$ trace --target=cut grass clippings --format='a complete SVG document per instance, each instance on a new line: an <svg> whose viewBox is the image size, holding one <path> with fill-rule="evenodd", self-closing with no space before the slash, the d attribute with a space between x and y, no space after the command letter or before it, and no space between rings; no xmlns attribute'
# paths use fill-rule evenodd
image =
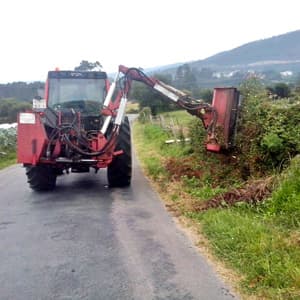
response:
<svg viewBox="0 0 300 300"><path fill-rule="evenodd" d="M206 201L201 203L196 203L193 209L197 212L201 211L205 211L212 208L216 208L221 207L226 208L230 206L234 206L235 204L240 202L252 204L257 204L260 202L265 200L271 194L274 177L270 177L258 180L254 180L248 183L244 186L239 188L232 189L224 193L220 194L215 197L213 197Z"/></svg>

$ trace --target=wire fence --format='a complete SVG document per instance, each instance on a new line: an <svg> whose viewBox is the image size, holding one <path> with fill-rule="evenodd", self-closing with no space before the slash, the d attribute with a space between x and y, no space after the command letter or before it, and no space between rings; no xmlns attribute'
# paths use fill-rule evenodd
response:
<svg viewBox="0 0 300 300"><path fill-rule="evenodd" d="M179 122L177 118L170 115L163 115L161 114L156 116L152 116L150 113L149 117L149 121L151 124L160 126L164 131L168 132L171 138L165 141L166 144L180 143L189 142L190 140L187 136L186 138L187 133L183 125Z"/></svg>

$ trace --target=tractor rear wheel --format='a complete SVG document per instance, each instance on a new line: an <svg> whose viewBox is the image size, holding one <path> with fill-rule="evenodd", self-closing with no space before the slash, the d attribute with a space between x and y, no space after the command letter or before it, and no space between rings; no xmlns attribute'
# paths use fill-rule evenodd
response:
<svg viewBox="0 0 300 300"><path fill-rule="evenodd" d="M122 154L115 156L110 164L107 169L107 175L108 183L110 187L124 187L129 186L131 182L132 170L132 165L131 142L131 135L129 121L126 116L120 128L120 130L115 151L123 150Z"/></svg>
<svg viewBox="0 0 300 300"><path fill-rule="evenodd" d="M26 174L28 179L29 187L36 191L40 191L51 190L55 188L56 184L56 178L57 176L54 169L50 166L43 165L40 165L36 166L26 166Z"/></svg>

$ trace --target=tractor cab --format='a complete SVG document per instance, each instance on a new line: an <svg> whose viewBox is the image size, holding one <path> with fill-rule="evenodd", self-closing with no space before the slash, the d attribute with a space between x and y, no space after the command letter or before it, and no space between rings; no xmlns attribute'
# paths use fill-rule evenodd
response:
<svg viewBox="0 0 300 300"><path fill-rule="evenodd" d="M79 112L84 116L93 115L99 115L107 92L108 83L107 80L107 76L105 72L89 72L67 71L50 71L48 74L48 79L46 89L46 97L47 107L57 111L60 111L66 109L72 109Z"/></svg>

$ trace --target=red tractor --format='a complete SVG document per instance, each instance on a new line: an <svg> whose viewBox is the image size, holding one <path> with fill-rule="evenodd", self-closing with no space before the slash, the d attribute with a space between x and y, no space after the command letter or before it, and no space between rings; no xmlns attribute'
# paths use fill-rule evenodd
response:
<svg viewBox="0 0 300 300"><path fill-rule="evenodd" d="M107 178L110 187L124 187L130 185L132 172L130 127L128 118L125 114L125 108L132 81L140 81L164 95L170 100L202 120L207 132L206 148L210 151L219 152L232 146L236 122L239 97L236 88L217 88L214 92L214 97L212 105L194 99L182 92L152 77L149 77L139 69L120 66L114 82L111 85L105 72L93 71L84 72L72 71L49 71L45 91L45 99L33 100L33 110L19 114L18 123L18 162L24 164L30 187L37 191L54 189L58 175L71 172L89 172L92 167L96 172L101 168L107 168ZM222 142L218 142L215 133L217 128L221 129L222 137Z"/></svg>

